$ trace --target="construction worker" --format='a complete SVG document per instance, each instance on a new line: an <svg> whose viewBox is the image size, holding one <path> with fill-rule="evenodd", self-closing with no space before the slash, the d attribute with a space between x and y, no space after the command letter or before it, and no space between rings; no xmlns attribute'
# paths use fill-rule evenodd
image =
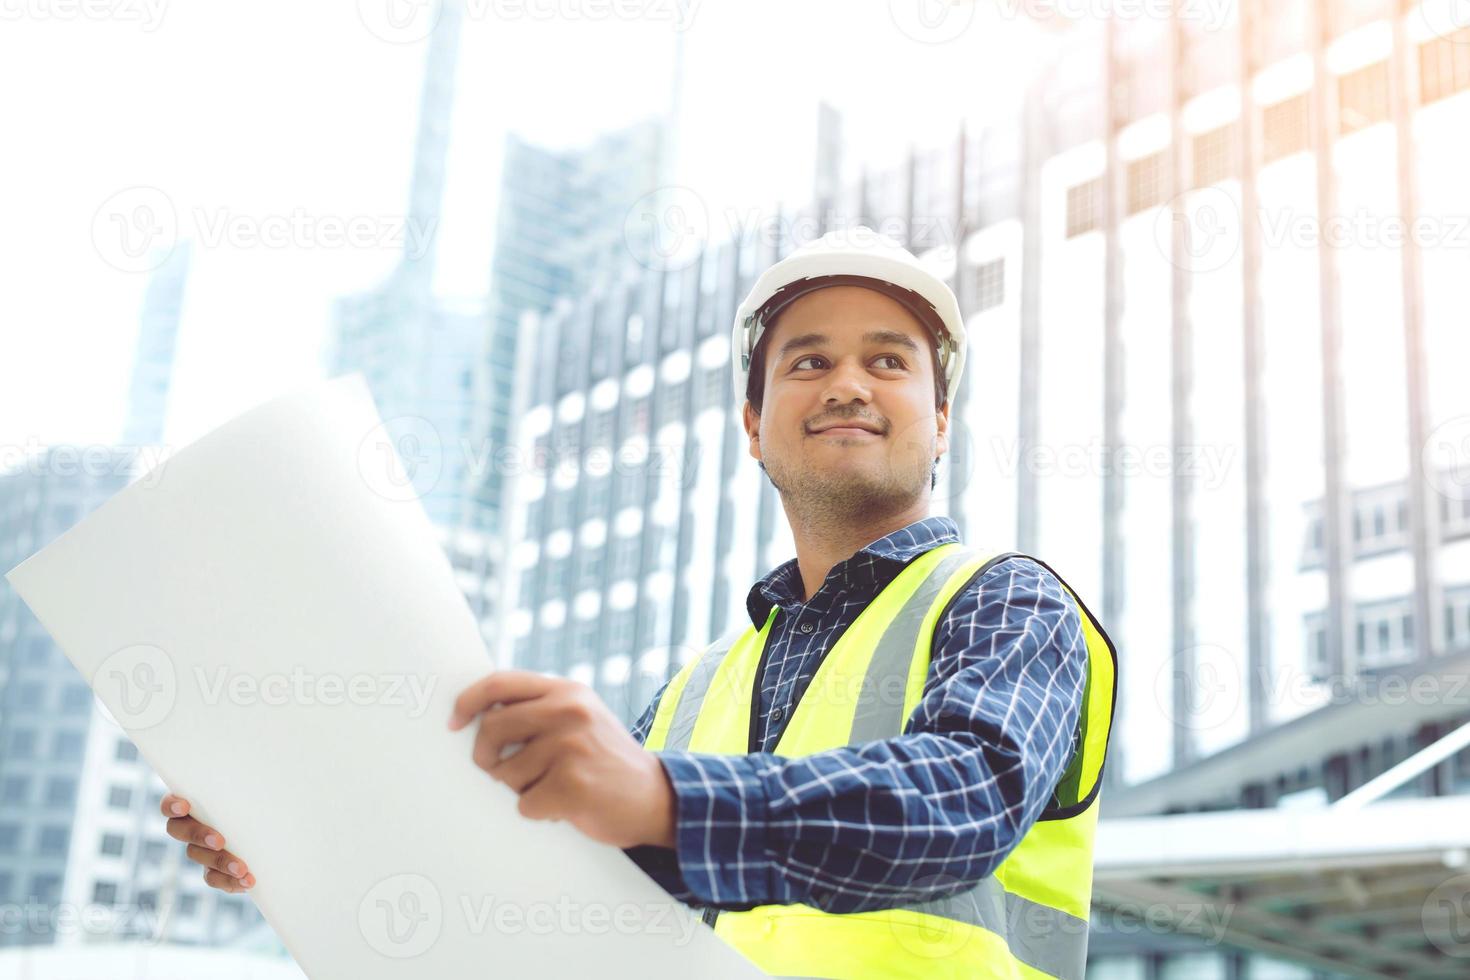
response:
<svg viewBox="0 0 1470 980"><path fill-rule="evenodd" d="M631 731L585 684L526 671L497 671L464 689L449 727L478 722L473 761L517 793L523 816L568 821L591 838L620 847L672 895L703 910L714 931L771 975L840 978L1083 977L1097 806L1116 693L1116 652L1094 617L1048 565L1027 556L978 552L962 546L953 520L927 515L968 343L950 287L893 240L861 227L826 235L766 269L736 312L730 356L750 451L780 494L798 554L749 589L746 622L693 657L658 693ZM209 883L233 892L254 881L217 832L187 816L187 801L168 796L169 834L188 842Z"/></svg>

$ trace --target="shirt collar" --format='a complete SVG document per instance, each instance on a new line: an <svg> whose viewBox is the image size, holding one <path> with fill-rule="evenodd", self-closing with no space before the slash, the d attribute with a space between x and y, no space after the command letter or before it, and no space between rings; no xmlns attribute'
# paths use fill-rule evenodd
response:
<svg viewBox="0 0 1470 980"><path fill-rule="evenodd" d="M823 588L836 577L844 589L849 586L868 585L875 595L912 559L941 545L960 542L957 524L949 516L931 516L911 523L860 548L850 557L834 565ZM752 586L747 597L747 609L755 628L760 629L765 623L774 604L787 607L804 605L804 591L797 558L793 558L779 566Z"/></svg>

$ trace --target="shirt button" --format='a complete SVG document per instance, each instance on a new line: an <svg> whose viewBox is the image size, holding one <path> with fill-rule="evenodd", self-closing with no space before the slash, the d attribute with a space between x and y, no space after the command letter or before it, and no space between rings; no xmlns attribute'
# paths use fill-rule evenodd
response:
<svg viewBox="0 0 1470 980"><path fill-rule="evenodd" d="M809 634L813 631L814 625L810 622L803 622L799 628L802 633Z"/></svg>
<svg viewBox="0 0 1470 980"><path fill-rule="evenodd" d="M770 713L770 719L772 723L778 723L784 718L785 710L783 706L776 706Z"/></svg>

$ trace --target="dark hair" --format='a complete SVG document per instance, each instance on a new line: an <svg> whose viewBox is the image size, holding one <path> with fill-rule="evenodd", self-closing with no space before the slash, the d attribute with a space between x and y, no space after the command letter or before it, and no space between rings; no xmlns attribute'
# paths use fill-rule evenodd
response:
<svg viewBox="0 0 1470 980"><path fill-rule="evenodd" d="M764 390L764 364L766 351L775 324L774 322L763 330L752 352L746 387L746 398L756 415L760 416ZM926 328L925 335L928 340L934 367L936 411L941 410L947 399L947 380L939 361L938 347L932 335ZM940 459L936 458L931 469L931 490L937 486L937 470ZM765 472L763 461L758 461L761 470ZM739 352L732 352L732 356L739 357Z"/></svg>

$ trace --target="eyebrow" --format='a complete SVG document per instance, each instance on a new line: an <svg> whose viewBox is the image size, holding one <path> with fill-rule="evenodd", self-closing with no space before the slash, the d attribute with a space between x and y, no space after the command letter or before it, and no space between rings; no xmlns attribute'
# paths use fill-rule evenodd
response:
<svg viewBox="0 0 1470 980"><path fill-rule="evenodd" d="M820 333L807 333L790 338L778 350L777 363L783 362L790 353L804 349L825 347L831 344L830 338ZM919 345L908 335L892 330L876 330L863 334L862 341L875 344L890 344L900 346L916 356L920 353Z"/></svg>

